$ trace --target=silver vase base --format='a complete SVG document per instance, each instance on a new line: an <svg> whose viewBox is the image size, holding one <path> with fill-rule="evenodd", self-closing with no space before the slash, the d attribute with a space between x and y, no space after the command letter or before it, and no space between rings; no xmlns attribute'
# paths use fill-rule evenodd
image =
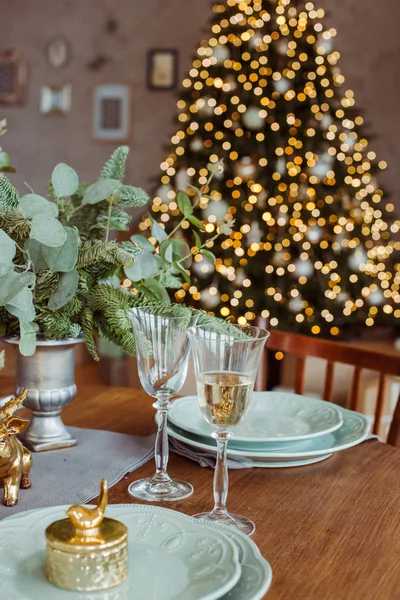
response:
<svg viewBox="0 0 400 600"><path fill-rule="evenodd" d="M71 436L70 438L59 438L47 441L43 440L36 442L29 439L22 438L21 440L24 445L28 449L33 452L41 452L66 448L72 447L77 445L76 439Z"/></svg>
<svg viewBox="0 0 400 600"><path fill-rule="evenodd" d="M34 414L25 432L21 436L21 440L28 449L34 452L41 452L72 447L77 445L77 441L65 427L59 415L47 417L40 417Z"/></svg>

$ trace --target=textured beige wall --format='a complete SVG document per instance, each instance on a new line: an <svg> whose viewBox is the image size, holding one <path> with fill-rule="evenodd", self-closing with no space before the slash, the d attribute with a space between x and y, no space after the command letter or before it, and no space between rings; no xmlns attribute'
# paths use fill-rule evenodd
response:
<svg viewBox="0 0 400 600"><path fill-rule="evenodd" d="M30 64L28 104L22 108L0 108L0 116L7 116L11 132L3 140L19 171L15 179L19 187L25 179L39 192L44 190L44 185L55 163L63 160L78 169L83 179L93 178L114 145L91 140L91 95L94 84L107 82L129 83L133 91L133 123L129 169L129 182L151 189L163 155L163 145L167 143L173 128L171 123L175 112L175 92L154 92L146 89L146 54L150 47L177 47L180 53L180 75L182 79L190 64L191 57L211 13L209 0L66 0L0 0L0 48L15 48L26 53ZM372 146L390 166L381 179L391 193L400 213L400 179L396 176L400 159L400 122L399 115L400 71L399 0L319 0L318 4L330 11L329 24L338 30L337 47L342 53L341 66L349 87L355 90L357 105L363 109L370 130L375 136ZM64 83L74 84L72 110L69 117L43 116L39 114L39 91L42 84L56 85ZM71 44L72 58L69 64L57 71L47 64L44 52L47 41L56 34L62 34ZM100 54L110 56L113 60L98 72L89 71L87 63ZM120 25L115 35L105 34L105 23L108 17L114 17Z"/></svg>

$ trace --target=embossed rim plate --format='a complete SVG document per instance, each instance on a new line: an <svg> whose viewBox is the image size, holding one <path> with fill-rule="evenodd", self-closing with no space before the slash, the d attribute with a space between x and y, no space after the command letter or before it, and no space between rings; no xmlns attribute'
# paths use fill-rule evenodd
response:
<svg viewBox="0 0 400 600"><path fill-rule="evenodd" d="M0 549L4 543L6 551L1 552L0 570L2 598L9 600L29 600L36 598L43 600L61 600L73 595L76 600L93 600L94 594L98 600L129 600L133 597L160 600L216 600L228 593L240 579L241 569L238 546L219 528L212 528L174 511L150 506L130 505L124 512L118 513L120 518L128 527L129 578L118 586L104 592L89 593L81 592L67 592L51 585L46 579L44 566L45 560L45 528L53 521L64 517L67 506L22 513L0 523ZM116 514L110 506L106 514Z"/></svg>
<svg viewBox="0 0 400 600"><path fill-rule="evenodd" d="M231 590L221 596L217 596L218 600L262 600L271 585L272 577L272 570L270 564L261 554L255 543L242 533L233 531L227 527L218 525L212 526L201 524L204 530L220 531L224 537L228 537L236 548L241 569L240 578ZM40 520L44 529L45 525L59 518L63 517L68 506L57 506L48 508L32 510L10 516L0 522L0 541L2 530L12 528L29 527ZM106 600L131 600L132 596L128 595L130 578L134 587L134 583L131 569L127 582L105 592L99 592L87 594L66 592L47 584L46 588L47 596L40 596L41 600L55 600L73 597L77 600ZM133 511L138 511L144 514L165 514L169 519L177 515L182 522L193 524L194 520L190 517L162 507L126 504L107 506L107 516L119 519L129 526L128 520ZM13 600L27 599L31 600L32 596L16 596L15 593L9 597ZM2 575L5 567L1 567L0 572ZM153 600L159 600L158 596Z"/></svg>
<svg viewBox="0 0 400 600"><path fill-rule="evenodd" d="M334 431L340 428L343 423L342 416L338 407L325 401L285 392L254 392L250 405L244 418L234 430L236 442L287 442L314 438ZM168 421L181 429L196 435L209 436L214 428L204 419L199 406L197 396L185 396L174 401L168 414Z"/></svg>
<svg viewBox="0 0 400 600"><path fill-rule="evenodd" d="M343 426L335 432L299 443L299 447L288 450L269 449L268 444L258 443L243 443L241 450L228 448L228 456L249 458L253 460L262 459L301 460L330 454L347 449L364 441L368 437L370 426L369 421L364 415L338 407L343 416ZM215 451L215 441L210 437L197 436L169 425L168 432L170 436L191 446L206 450Z"/></svg>

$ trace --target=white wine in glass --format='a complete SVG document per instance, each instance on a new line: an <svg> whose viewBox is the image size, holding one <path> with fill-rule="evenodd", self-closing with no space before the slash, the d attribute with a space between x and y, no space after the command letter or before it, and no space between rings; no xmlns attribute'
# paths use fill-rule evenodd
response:
<svg viewBox="0 0 400 600"><path fill-rule="evenodd" d="M211 424L222 430L237 425L241 420L247 411L250 401L254 386L254 380L250 377L241 373L225 371L211 371L200 374L197 379L197 389L200 408L206 420Z"/></svg>
<svg viewBox="0 0 400 600"><path fill-rule="evenodd" d="M249 406L258 369L265 344L269 336L269 332L257 327L247 326L243 327L235 326L224 331L216 332L209 331L201 326L188 328L188 333L192 347L196 377L199 405L204 417L216 429L211 434L217 445L217 458L214 476L214 507L211 512L198 514L193 516L206 521L220 523L233 527L250 536L255 530L254 522L242 515L228 512L226 505L228 490L227 443L233 436L232 429L241 421Z"/></svg>

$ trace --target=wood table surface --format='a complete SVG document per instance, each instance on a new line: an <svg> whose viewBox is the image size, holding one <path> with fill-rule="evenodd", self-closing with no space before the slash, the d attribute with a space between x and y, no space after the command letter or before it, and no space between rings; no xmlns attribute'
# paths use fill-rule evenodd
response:
<svg viewBox="0 0 400 600"><path fill-rule="evenodd" d="M284 469L243 469L230 471L229 510L253 518L257 528L253 539L273 568L273 583L267 595L268 600L400 600L400 450L371 440L314 465ZM77 372L78 395L71 405L65 409L63 420L68 425L140 435L146 435L155 430L153 402L143 391L126 388L109 388L99 382L93 369L85 366ZM194 495L183 501L163 505L190 515L212 508L212 487L213 471L171 453L168 469L171 475L191 482L195 487ZM136 479L151 475L155 464L151 461L141 468L126 476L109 491L109 503L136 503L127 493L128 484ZM107 460L107 447L103 458Z"/></svg>

